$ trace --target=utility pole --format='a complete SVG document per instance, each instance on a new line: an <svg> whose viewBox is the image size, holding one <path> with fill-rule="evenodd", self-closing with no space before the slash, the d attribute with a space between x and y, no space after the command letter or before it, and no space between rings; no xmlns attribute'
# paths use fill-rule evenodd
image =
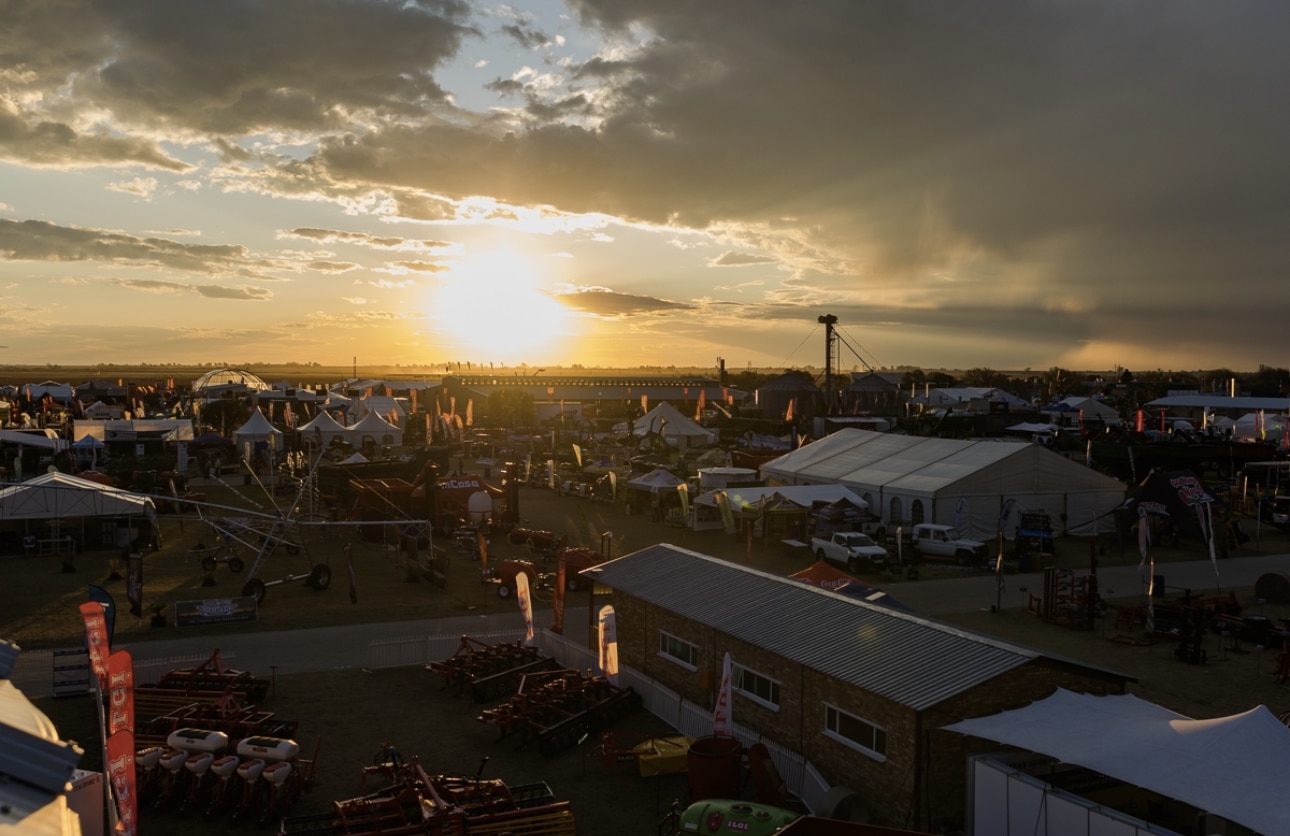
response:
<svg viewBox="0 0 1290 836"><path fill-rule="evenodd" d="M829 314L818 316L817 321L825 326L826 336L825 381L825 415L832 413L834 400L833 371L834 343L834 334L833 327L837 321L837 316Z"/></svg>

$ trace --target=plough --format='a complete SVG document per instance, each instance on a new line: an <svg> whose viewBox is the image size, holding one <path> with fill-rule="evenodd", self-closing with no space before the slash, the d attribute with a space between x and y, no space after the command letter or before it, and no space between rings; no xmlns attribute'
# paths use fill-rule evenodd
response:
<svg viewBox="0 0 1290 836"><path fill-rule="evenodd" d="M156 700L169 704L167 711L177 707L176 700L183 700L183 704L194 702L211 702L229 693L239 694L246 703L259 703L267 695L270 681L252 676L249 672L230 668L221 660L219 648L215 648L207 659L200 665L193 668L172 670L161 676L156 683L146 683L135 688L136 713L140 713L140 703Z"/></svg>
<svg viewBox="0 0 1290 836"><path fill-rule="evenodd" d="M487 644L463 634L457 651L445 660L427 664L426 669L444 677L444 688L451 688L459 695L469 689L474 702L482 702L515 691L521 676L527 673L556 668L557 664L554 659L542 656L538 648L524 645L521 641L505 644Z"/></svg>
<svg viewBox="0 0 1290 836"><path fill-rule="evenodd" d="M602 676L585 675L575 670L558 670L522 674L517 692L503 705L482 711L476 720L499 727L501 739L513 735L519 736L518 749L536 739L542 756L552 757L576 744L589 733L600 732L614 722L639 709L642 701L633 688L620 689Z"/></svg>
<svg viewBox="0 0 1290 836"><path fill-rule="evenodd" d="M364 775L383 774L391 781L387 787L355 798L334 802L329 812L289 817L283 820L279 836L331 836L341 834L396 836L419 836L423 834L507 834L540 836L574 836L576 827L569 801L556 801L548 785L543 782L509 787L499 779L427 774L415 757L406 762L397 759L364 769Z"/></svg>

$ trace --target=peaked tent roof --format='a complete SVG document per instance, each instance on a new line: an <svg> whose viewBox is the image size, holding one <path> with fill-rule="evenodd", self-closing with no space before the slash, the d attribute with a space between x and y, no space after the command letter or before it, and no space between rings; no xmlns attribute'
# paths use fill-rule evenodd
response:
<svg viewBox="0 0 1290 836"><path fill-rule="evenodd" d="M151 516L155 511L154 503L150 498L59 472L51 472L0 490L0 519L35 519L72 518L92 516L118 516L147 513Z"/></svg>
<svg viewBox="0 0 1290 836"><path fill-rule="evenodd" d="M674 489L686 481L666 470L661 468L657 468L641 476L628 480L627 485L633 488L655 492Z"/></svg>
<svg viewBox="0 0 1290 836"><path fill-rule="evenodd" d="M631 435L642 436L654 431L665 436L682 437L689 439L700 440L706 443L716 443L717 434L684 415L675 406L663 401L634 422Z"/></svg>
<svg viewBox="0 0 1290 836"><path fill-rule="evenodd" d="M347 429L351 432L382 433L401 434L402 430L388 421L376 412L368 412L364 417Z"/></svg>
<svg viewBox="0 0 1290 836"><path fill-rule="evenodd" d="M281 436L282 432L272 425L268 419L259 409L255 409L244 425L235 431L233 435L235 440L240 436Z"/></svg>
<svg viewBox="0 0 1290 836"><path fill-rule="evenodd" d="M303 433L316 431L323 434L332 433L347 433L347 428L333 417L325 410L321 410L314 418L297 428L299 432Z"/></svg>
<svg viewBox="0 0 1290 836"><path fill-rule="evenodd" d="M954 723L944 728L1038 752L1176 799L1264 834L1290 833L1290 806L1285 803L1284 776L1290 768L1290 729L1263 705L1237 715L1197 721L1131 695L1095 696L1060 689L1052 696L1019 709ZM1239 775L1240 792L1233 792L1232 778Z"/></svg>

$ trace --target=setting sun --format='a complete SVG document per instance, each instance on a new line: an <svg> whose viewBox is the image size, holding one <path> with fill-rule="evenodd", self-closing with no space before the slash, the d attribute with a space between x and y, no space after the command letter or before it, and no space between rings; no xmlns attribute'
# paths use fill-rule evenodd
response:
<svg viewBox="0 0 1290 836"><path fill-rule="evenodd" d="M440 337L463 349L486 352L499 360L523 362L533 354L551 348L559 338L566 335L568 311L542 289L542 277L534 261L525 254L503 249L470 254L447 275L442 284L428 299L428 312Z"/></svg>

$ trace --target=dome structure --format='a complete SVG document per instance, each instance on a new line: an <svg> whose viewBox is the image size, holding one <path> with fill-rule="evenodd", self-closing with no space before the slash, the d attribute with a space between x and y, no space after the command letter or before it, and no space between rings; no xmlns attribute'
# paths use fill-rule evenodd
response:
<svg viewBox="0 0 1290 836"><path fill-rule="evenodd" d="M192 390L195 394L216 393L232 391L255 392L268 390L273 388L257 375L249 371L237 369L219 369L205 373L192 383Z"/></svg>

